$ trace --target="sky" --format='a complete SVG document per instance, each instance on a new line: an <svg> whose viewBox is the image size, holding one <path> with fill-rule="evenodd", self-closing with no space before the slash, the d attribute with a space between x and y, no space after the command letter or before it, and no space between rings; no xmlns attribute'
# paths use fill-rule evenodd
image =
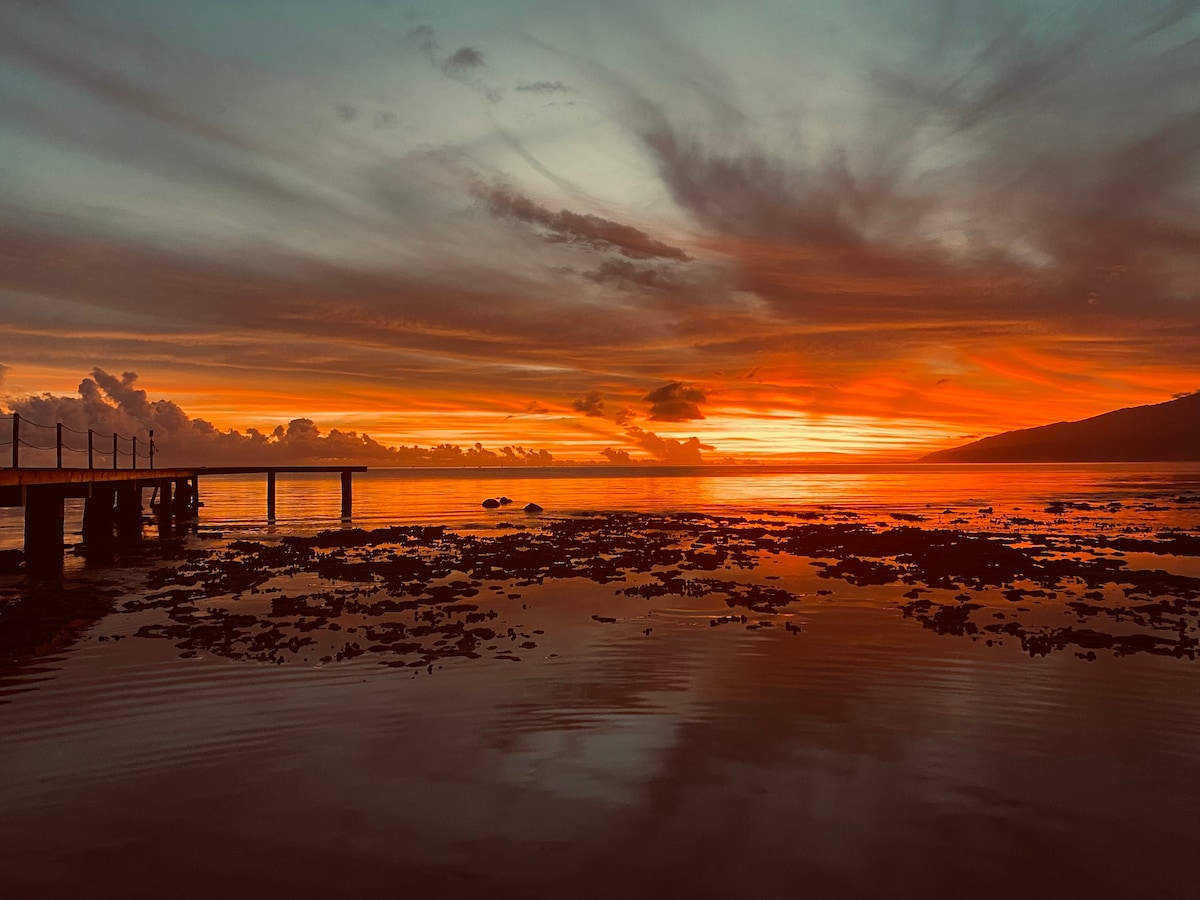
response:
<svg viewBox="0 0 1200 900"><path fill-rule="evenodd" d="M346 454L388 460L387 447L475 446L515 458L621 462L910 458L985 435L1170 399L1200 385L1200 0L1049 2L949 0L544 2L461 0L0 0L0 395L4 408L103 429L156 427L160 445L235 455L331 437Z"/></svg>

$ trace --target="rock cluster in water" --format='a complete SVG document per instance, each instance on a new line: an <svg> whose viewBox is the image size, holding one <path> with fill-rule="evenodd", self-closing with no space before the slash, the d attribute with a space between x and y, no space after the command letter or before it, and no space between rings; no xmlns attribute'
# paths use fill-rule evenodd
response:
<svg viewBox="0 0 1200 900"><path fill-rule="evenodd" d="M217 550L171 541L155 551L174 556L149 572L141 596L120 602L115 591L94 593L97 604L76 608L65 593L62 621L85 624L52 633L21 626L23 612L44 607L32 582L0 598L0 637L9 660L31 659L39 647L77 640L89 621L112 610L156 615L135 634L173 642L184 656L205 653L240 659L317 664L367 657L389 666L430 667L449 659L517 660L540 645L541 632L520 624L523 594L556 580L588 579L653 610L663 597L706 598L729 611L709 618L709 625L760 629L780 625L801 639L804 629L790 618L806 598L758 570L770 560L802 559L828 588L807 592L819 598L838 592L888 592L901 615L934 632L992 644L1015 642L1031 656L1068 650L1083 658L1142 653L1194 659L1200 646L1200 578L1128 564L1122 553L1152 554L1165 559L1200 556L1200 535L1190 529L1113 528L1119 507L1055 502L1041 511L1051 522L1023 515L996 516L992 507L933 515L885 514L876 521L847 510L761 511L749 517L615 514L498 523L494 534L460 534L439 526L341 530L273 542L237 541ZM623 627L626 620L605 610L581 610L599 625ZM1184 510L1192 497L1163 502ZM38 646L20 643L26 633Z"/></svg>

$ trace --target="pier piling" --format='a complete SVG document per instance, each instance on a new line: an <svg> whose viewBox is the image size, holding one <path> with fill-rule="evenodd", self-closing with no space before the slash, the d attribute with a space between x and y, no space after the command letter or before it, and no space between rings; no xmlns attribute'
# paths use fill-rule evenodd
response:
<svg viewBox="0 0 1200 900"><path fill-rule="evenodd" d="M343 470L341 473L341 518L348 519L352 517L352 470Z"/></svg>
<svg viewBox="0 0 1200 900"><path fill-rule="evenodd" d="M117 490L116 517L117 536L123 540L140 541L142 534L142 486L137 483L122 484Z"/></svg>
<svg viewBox="0 0 1200 900"><path fill-rule="evenodd" d="M82 526L82 537L85 548L105 547L112 544L115 534L115 490L109 486L96 485L91 488L90 495L85 499Z"/></svg>
<svg viewBox="0 0 1200 900"><path fill-rule="evenodd" d="M83 499L82 551L106 551L118 541L139 541L143 530L143 488L156 488L158 502L153 505L162 535L172 534L176 523L197 517L200 505L199 487L200 475L235 475L268 474L267 520L274 522L276 513L276 482L278 473L340 473L342 519L347 520L353 516L352 474L368 470L365 466L290 466L198 467L150 470L52 467L0 468L0 507L25 507L25 552L29 570L60 567L64 558L64 498ZM19 438L20 418L13 415L14 432ZM89 446L94 448L94 434L89 434ZM107 554L98 552L99 559Z"/></svg>
<svg viewBox="0 0 1200 900"><path fill-rule="evenodd" d="M44 571L61 568L64 557L64 493L54 486L30 486L25 493L25 512L24 531L26 564L30 570Z"/></svg>

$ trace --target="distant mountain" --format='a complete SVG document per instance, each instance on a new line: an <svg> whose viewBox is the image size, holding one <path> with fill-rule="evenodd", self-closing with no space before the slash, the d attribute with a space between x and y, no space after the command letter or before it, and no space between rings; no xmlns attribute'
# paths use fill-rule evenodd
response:
<svg viewBox="0 0 1200 900"><path fill-rule="evenodd" d="M922 458L923 462L1053 462L1200 461L1200 392L1159 404L1122 409L1079 421L1060 423L1003 433L955 448L932 453Z"/></svg>

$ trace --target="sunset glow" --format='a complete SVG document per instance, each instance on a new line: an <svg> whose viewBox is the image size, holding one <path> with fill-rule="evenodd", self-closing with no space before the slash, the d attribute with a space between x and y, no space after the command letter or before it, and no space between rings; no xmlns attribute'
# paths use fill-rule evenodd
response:
<svg viewBox="0 0 1200 900"><path fill-rule="evenodd" d="M147 392L145 414L119 409L175 447L190 446L193 420L267 434L298 419L395 446L525 447L564 461L753 462L828 458L909 459L980 436L1160 401L1200 388L1200 182L1195 49L1200 23L1189 4L837 4L762 2L730 8L677 2L428 4L123 0L109 3L0 1L0 400L7 411L45 393L79 404L81 380L137 373L124 387Z"/></svg>

